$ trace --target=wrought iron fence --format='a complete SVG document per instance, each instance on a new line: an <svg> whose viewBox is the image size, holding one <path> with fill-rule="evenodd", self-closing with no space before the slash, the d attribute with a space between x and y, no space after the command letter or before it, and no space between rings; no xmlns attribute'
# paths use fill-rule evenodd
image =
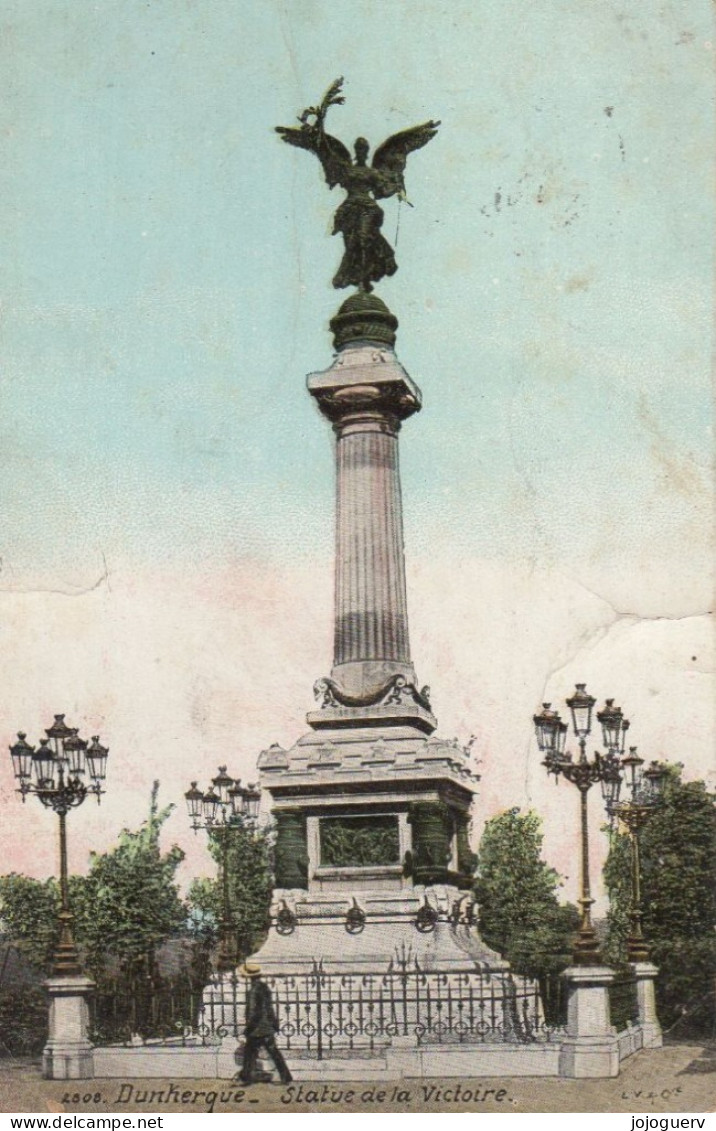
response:
<svg viewBox="0 0 716 1131"><path fill-rule="evenodd" d="M101 1045L159 1040L181 1043L196 1043L197 1039L210 1037L211 1033L200 1021L204 987L186 975L170 978L127 977L105 978L100 980L90 1001L90 1029L93 1042Z"/></svg>
<svg viewBox="0 0 716 1131"><path fill-rule="evenodd" d="M549 1028L558 1029L566 1027L567 1021L569 989L568 984L562 972L544 974L539 980L539 987L544 1013L545 1023Z"/></svg>
<svg viewBox="0 0 716 1131"><path fill-rule="evenodd" d="M321 961L315 960L304 973L265 975L265 980L270 987L278 1024L278 1038L288 1052L321 1059L333 1055L370 1055L401 1038L417 1045L510 1042L529 1043L547 1039L556 1030L546 1024L538 986L533 981L507 973L479 973L474 967L451 973L423 971L415 960L402 958L381 971L342 974L325 970ZM211 1030L242 1032L245 984L233 977L214 982L207 992L201 1022Z"/></svg>
<svg viewBox="0 0 716 1131"><path fill-rule="evenodd" d="M534 981L506 972L481 972L472 967L449 973L422 970L416 960L402 955L386 969L344 974L325 970L322 961L314 960L303 973L266 975L278 1023L278 1039L287 1052L311 1058L370 1055L397 1041L419 1046L442 1044L531 1043L550 1039L557 1027L546 1022L538 985ZM144 979L135 984L104 985L95 1000L93 1011L94 1040L100 1044L157 1041L186 1044L208 1044L226 1035L241 1037L244 1025L247 982L235 974L214 978L202 988L187 978L161 982Z"/></svg>
<svg viewBox="0 0 716 1131"><path fill-rule="evenodd" d="M636 980L630 970L617 975L609 987L610 1021L619 1033L629 1024L638 1022L638 1006Z"/></svg>

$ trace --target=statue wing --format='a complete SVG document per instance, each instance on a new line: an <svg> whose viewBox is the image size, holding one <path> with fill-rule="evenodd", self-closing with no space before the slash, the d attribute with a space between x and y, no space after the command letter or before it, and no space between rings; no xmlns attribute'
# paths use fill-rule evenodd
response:
<svg viewBox="0 0 716 1131"><path fill-rule="evenodd" d="M405 193L404 175L408 154L426 145L436 134L440 122L430 120L422 124L402 131L391 136L378 147L374 153L372 165L381 174L386 189L374 191L377 197L386 197L399 193Z"/></svg>
<svg viewBox="0 0 716 1131"><path fill-rule="evenodd" d="M351 167L352 161L350 153L340 140L324 132L319 126L305 125L300 128L286 127L274 127L285 142L294 146L305 149L316 154L321 163L327 184L331 189L341 183L346 169Z"/></svg>

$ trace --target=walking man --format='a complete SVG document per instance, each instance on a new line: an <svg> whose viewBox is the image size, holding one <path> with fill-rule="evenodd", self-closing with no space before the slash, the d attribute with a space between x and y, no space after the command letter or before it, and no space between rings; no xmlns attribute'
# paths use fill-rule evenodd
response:
<svg viewBox="0 0 716 1131"><path fill-rule="evenodd" d="M242 1070L239 1074L241 1081L248 1085L255 1082L256 1065L259 1049L263 1046L271 1058L278 1072L282 1083L286 1084L292 1080L292 1076L280 1051L275 1043L275 1033L280 1029L273 1005L270 988L261 980L261 967L252 963L246 963L239 967L239 974L250 981L247 999L245 1026L245 1041Z"/></svg>

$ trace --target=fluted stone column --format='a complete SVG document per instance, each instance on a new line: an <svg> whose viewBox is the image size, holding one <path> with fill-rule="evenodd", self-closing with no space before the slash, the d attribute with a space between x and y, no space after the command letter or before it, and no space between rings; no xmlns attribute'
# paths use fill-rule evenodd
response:
<svg viewBox="0 0 716 1131"><path fill-rule="evenodd" d="M364 665L379 665L383 671L412 673L410 663L401 504L398 464L397 420L387 412L350 413L335 424L337 489L334 660L333 676L346 686L363 685L364 675L370 685L372 677Z"/></svg>
<svg viewBox="0 0 716 1131"><path fill-rule="evenodd" d="M403 368L392 349L396 320L376 296L357 295L345 302L333 324L338 353L329 370L309 376L308 387L324 416L332 423L336 437L336 537L334 659L331 677L346 695L357 699L373 696L397 674L414 683L415 675L410 658L398 450L398 435L402 422L421 408L420 391Z"/></svg>

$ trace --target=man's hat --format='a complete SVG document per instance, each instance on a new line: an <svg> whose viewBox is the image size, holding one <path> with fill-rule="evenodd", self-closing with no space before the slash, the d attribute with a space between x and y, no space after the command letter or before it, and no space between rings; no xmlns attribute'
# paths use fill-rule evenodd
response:
<svg viewBox="0 0 716 1131"><path fill-rule="evenodd" d="M239 967L238 971L239 975L245 978L254 978L260 976L261 972L261 968L258 964L250 963L245 963Z"/></svg>

